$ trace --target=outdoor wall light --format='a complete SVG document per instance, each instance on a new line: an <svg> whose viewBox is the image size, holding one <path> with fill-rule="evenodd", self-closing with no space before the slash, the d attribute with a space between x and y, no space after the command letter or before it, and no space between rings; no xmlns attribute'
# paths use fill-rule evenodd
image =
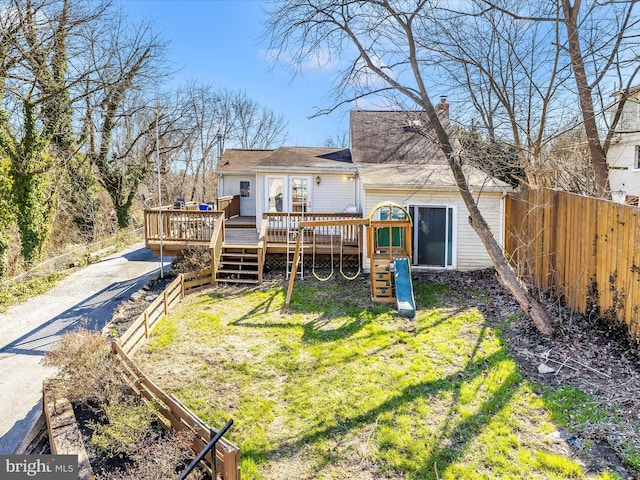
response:
<svg viewBox="0 0 640 480"><path fill-rule="evenodd" d="M319 176L317 176L315 180L316 184L319 186L321 182L321 177Z"/></svg>

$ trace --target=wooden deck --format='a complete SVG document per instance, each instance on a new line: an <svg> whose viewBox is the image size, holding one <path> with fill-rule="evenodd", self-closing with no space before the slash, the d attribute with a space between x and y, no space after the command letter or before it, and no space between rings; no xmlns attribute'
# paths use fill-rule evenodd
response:
<svg viewBox="0 0 640 480"><path fill-rule="evenodd" d="M234 216L236 217L229 218L225 220L225 226L228 228L252 228L256 229L256 216Z"/></svg>
<svg viewBox="0 0 640 480"><path fill-rule="evenodd" d="M214 272L228 273L232 265L241 265L244 271L226 276L239 281L241 274L249 274L247 267L258 267L250 273L258 275L258 284L261 279L262 267L267 254L285 255L294 252L299 234L304 238L300 249L305 252L334 257L361 255L363 236L361 223L365 220L353 214L318 213L312 214L269 214L260 221L261 232L255 227L256 218L237 216L227 219L222 211L177 210L163 208L161 216L157 210L145 210L145 233L146 247L152 249L158 256L162 237L163 251L164 255L175 255L181 250L187 248L199 248L210 249L212 253L212 268ZM306 228L301 233L300 223L313 218L316 222L312 228ZM233 257L243 256L240 260Z"/></svg>
<svg viewBox="0 0 640 480"><path fill-rule="evenodd" d="M257 247L259 240L259 234L255 228L229 228L225 229L224 245L229 246L231 245L236 246L246 246ZM228 227L228 219L226 223Z"/></svg>

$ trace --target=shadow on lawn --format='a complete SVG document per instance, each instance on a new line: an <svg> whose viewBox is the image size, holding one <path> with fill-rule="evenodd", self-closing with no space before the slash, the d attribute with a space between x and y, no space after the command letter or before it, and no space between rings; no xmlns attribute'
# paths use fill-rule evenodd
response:
<svg viewBox="0 0 640 480"><path fill-rule="evenodd" d="M466 448L482 431L499 411L507 405L516 391L515 387L520 378L516 370L508 375L488 399L478 408L477 413L466 418L460 422L456 422L457 412L463 386L486 374L487 366L496 364L506 358L504 352L500 350L486 357L474 358L478 352L486 333L486 324L478 336L476 343L468 361L463 368L445 377L408 386L398 395L389 399L361 414L347 419L336 418L335 424L323 427L305 435L280 444L274 449L264 451L258 450L244 450L243 455L253 456L257 458L276 457L285 451L292 455L314 444L330 438L342 437L350 431L357 430L375 423L382 414L396 411L403 405L425 396L430 397L446 391L452 392L453 400L445 418L441 423L440 432L437 437L437 445L424 462L424 466L411 472L417 478L436 478L465 453ZM325 454L315 471L319 471L336 462L336 452Z"/></svg>
<svg viewBox="0 0 640 480"><path fill-rule="evenodd" d="M378 314L392 311L387 307L382 307L372 304L360 311L349 299L343 299L326 306L317 301L307 302L301 302L291 309L294 314L321 314L314 319L305 323L268 321L260 322L254 322L250 320L267 315L280 307L278 300L281 295L280 290L275 290L243 315L231 323L231 325L258 328L288 328L303 329L302 340L308 343L313 343L321 341L329 342L348 337L358 332Z"/></svg>

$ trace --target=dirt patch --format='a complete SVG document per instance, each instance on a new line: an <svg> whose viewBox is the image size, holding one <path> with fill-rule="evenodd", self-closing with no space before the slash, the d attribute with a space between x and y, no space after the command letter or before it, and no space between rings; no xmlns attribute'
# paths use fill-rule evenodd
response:
<svg viewBox="0 0 640 480"><path fill-rule="evenodd" d="M580 459L587 472L601 472L607 467L626 479L637 478L622 463L618 454L624 450L624 442L629 442L640 449L640 433L636 430L640 416L640 358L637 347L626 334L626 329L599 318L586 318L548 300L543 301L549 313L560 327L554 339L541 335L523 314L515 300L497 281L495 271L491 269L474 272L421 273L417 276L422 281L452 285L456 292L466 291L455 286L470 288L488 296L488 301L480 309L489 322L505 323L506 349L517 359L526 379L556 388L572 386L592 396L598 406L624 420L618 424L596 423L578 431L559 430L548 437L556 449L571 453Z"/></svg>

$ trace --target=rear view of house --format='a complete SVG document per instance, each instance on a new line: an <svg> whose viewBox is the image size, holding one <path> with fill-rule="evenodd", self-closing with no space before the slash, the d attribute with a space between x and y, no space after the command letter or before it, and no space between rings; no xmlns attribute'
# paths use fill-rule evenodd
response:
<svg viewBox="0 0 640 480"><path fill-rule="evenodd" d="M364 271L370 268L367 247L362 231L354 228L347 233L339 230L340 220L367 219L376 206L385 202L394 202L410 215L411 224L408 255L413 269L473 270L493 266L481 241L469 223L467 211L445 158L433 138L432 127L423 112L371 111L353 110L350 119L351 148L286 147L270 150L252 150L230 149L224 152L217 166L219 199L217 203L219 210L232 199L235 206L220 217L219 212L200 212L187 215L167 210L168 219L161 220L173 232L192 232L184 239L171 237L172 249L196 245L199 241L213 249L215 261L225 262L225 251L239 256L241 248L245 257L227 260L228 265L239 265L248 272L255 268L260 281L263 261L271 255L286 256L288 263L295 235L302 221L321 221L328 225L313 230L314 253L330 255L339 247L340 254L356 256ZM470 165L464 165L467 180L480 209L499 243L504 241L504 198L510 187ZM149 215L147 247L157 248L160 221ZM447 108L439 108L446 122ZM222 237L214 241L211 237L214 233ZM236 271L232 276L241 278Z"/></svg>
<svg viewBox="0 0 640 480"><path fill-rule="evenodd" d="M350 130L352 158L359 175L361 187L362 209L367 212L380 202L391 201L403 206L408 210L413 220L412 263L415 269L449 269L470 270L491 267L492 263L481 241L469 223L467 211L445 157L435 140L430 123L423 112L404 112L355 110L351 112ZM473 191L481 211L497 239L502 245L504 234L503 216L504 212L504 195L511 188L469 164L464 167L468 184Z"/></svg>

